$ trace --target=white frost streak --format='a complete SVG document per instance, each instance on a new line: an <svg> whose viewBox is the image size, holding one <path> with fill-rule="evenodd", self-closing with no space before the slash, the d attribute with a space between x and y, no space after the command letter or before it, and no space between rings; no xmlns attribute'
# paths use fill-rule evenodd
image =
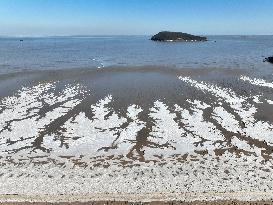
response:
<svg viewBox="0 0 273 205"><path fill-rule="evenodd" d="M241 131L241 129L239 123L232 114L228 112L222 107L215 107L214 110L212 118L216 120L219 124L228 131L230 132L234 132L236 133Z"/></svg>
<svg viewBox="0 0 273 205"><path fill-rule="evenodd" d="M225 100L234 108L240 108L242 107L242 103L246 100L245 99L241 97L237 97L235 93L231 90L230 89L220 88L216 86L207 84L203 83L205 82L200 82L193 80L188 77L181 77L180 75L179 79L190 84L198 89L205 91L208 91L212 93L218 97L220 97Z"/></svg>
<svg viewBox="0 0 273 205"><path fill-rule="evenodd" d="M0 135L0 151L3 152L7 151L21 148L26 147L31 147L36 137L38 137L40 132L44 130L46 126L58 118L62 116L72 109L82 101L80 100L71 98L75 97L77 88L75 87L67 87L59 97L55 98L56 102L63 102L59 107L55 108L51 111L47 112L44 117L40 117L38 113L43 106L42 101L47 102L54 102L48 97L52 96L44 93L50 89L55 89L51 84L47 84L43 85L39 85L32 88L23 88L18 94L18 96L8 97L3 99L2 102L6 107L0 117L2 121L3 129ZM8 124L6 122L13 120L9 125L8 129L4 129ZM11 117L7 117L10 113ZM10 145L9 142L13 142Z"/></svg>
<svg viewBox="0 0 273 205"><path fill-rule="evenodd" d="M23 89L16 94L18 95L10 96L5 98L0 102L0 106L3 110L3 111L0 115L0 131L4 129L5 126L7 126L7 121L18 120L20 120L32 115L36 113L38 109L42 107L42 103L38 101L42 93L47 91L51 88L52 84L45 84L43 85L38 85L31 88L21 88Z"/></svg>
<svg viewBox="0 0 273 205"><path fill-rule="evenodd" d="M266 100L268 104L271 104L272 106L273 102L272 100L271 100Z"/></svg>
<svg viewBox="0 0 273 205"><path fill-rule="evenodd" d="M262 103L259 98L262 96L253 96L253 102L258 103L256 104L261 104Z"/></svg>
<svg viewBox="0 0 273 205"><path fill-rule="evenodd" d="M44 145L50 148L51 144L55 144L53 151L58 152L69 154L89 154L93 155L102 154L106 149L101 148L112 148L108 149L108 153L123 154L130 149L131 145L131 141L136 139L137 132L144 127L144 123L137 119L138 114L143 110L135 105L130 106L128 109L127 116L133 120L125 129L121 128L122 124L126 123L127 119L123 117L119 117L117 113L113 112L110 116L109 114L112 110L106 106L112 101L112 96L108 96L104 99L99 101L96 105L92 105L91 108L94 115L92 120L86 117L84 113L80 113L75 119L71 119L65 123L66 124L62 127L66 130L63 134L69 147L68 149L60 147L56 140L56 136L46 136L44 140Z"/></svg>
<svg viewBox="0 0 273 205"><path fill-rule="evenodd" d="M197 146L197 149L206 150L206 149L210 152L214 150L218 146L214 143L217 141L222 141L224 140L224 136L222 135L221 131L216 128L211 122L206 122L203 117L203 110L209 107L211 107L204 103L203 104L199 101L195 100L196 101L192 102L193 106L192 108L193 114L177 105L176 106L176 111L180 112L182 117L182 121L185 126L185 128L192 134L188 134L187 138L193 138L189 140L192 142L200 142L202 138L206 141L202 143L202 145ZM218 147L218 149L220 145L219 143Z"/></svg>
<svg viewBox="0 0 273 205"><path fill-rule="evenodd" d="M252 79L249 77L245 76L241 76L240 79L247 82L251 83L251 84L263 87L273 88L273 83L267 82L263 79L254 78Z"/></svg>
<svg viewBox="0 0 273 205"><path fill-rule="evenodd" d="M122 130L120 135L118 139L115 141L114 146L118 146L118 150L123 151L120 153L127 153L124 151L128 151L131 147L131 143L132 141L136 141L137 134L140 130L144 128L146 123L138 119L138 114L143 111L141 108L135 105L131 105L133 106L128 107L127 112L127 117L131 119L132 120L125 129Z"/></svg>
<svg viewBox="0 0 273 205"><path fill-rule="evenodd" d="M268 143L273 144L273 126L267 122L257 121L254 117L255 113L257 112L257 108L250 104L246 101L247 99L243 97L238 97L232 90L218 87L214 85L207 84L203 82L199 82L191 79L188 77L179 77L179 79L189 84L194 87L203 91L206 91L211 93L222 100L228 103L235 113L237 113L241 120L245 124L245 128L237 128L237 124L234 117L233 117L221 108L221 111L218 107L216 111L220 111L220 113L214 111L214 119L221 123L222 126L230 130L233 128L241 133L240 134L249 136L252 138L267 142ZM226 124L231 122L232 124L228 125ZM226 116L229 119L225 119Z"/></svg>
<svg viewBox="0 0 273 205"><path fill-rule="evenodd" d="M149 137L148 138L149 141L156 144L161 145L168 143L171 146L168 148L164 147L164 149L145 148L145 156L159 155L180 153L181 154L194 151L194 146L192 141L193 137L186 137L184 136L186 132L183 128L180 128L178 124L173 119L176 118L176 114L169 111L168 106L163 103L159 101L155 101L153 109L151 107L149 116L155 121L155 125L153 127Z"/></svg>
<svg viewBox="0 0 273 205"><path fill-rule="evenodd" d="M272 83L268 82L267 82L263 79L253 78L253 79L249 77L245 76L241 76L240 79L246 82L248 82L253 85L261 86L262 87L273 88L273 81ZM254 102L259 103L263 103L261 102L260 102L259 97L262 97L260 96L254 96ZM273 104L273 101L271 100L265 100L269 105Z"/></svg>

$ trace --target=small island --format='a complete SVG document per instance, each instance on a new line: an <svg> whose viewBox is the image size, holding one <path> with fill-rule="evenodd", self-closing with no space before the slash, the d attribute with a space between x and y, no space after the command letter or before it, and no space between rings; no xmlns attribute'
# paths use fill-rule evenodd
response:
<svg viewBox="0 0 273 205"><path fill-rule="evenodd" d="M270 57L266 58L265 57L265 61L270 62L268 63L273 63L273 56Z"/></svg>
<svg viewBox="0 0 273 205"><path fill-rule="evenodd" d="M180 32L176 32L162 31L164 32L159 32L159 33L153 36L152 36L151 40L154 41L172 42L174 41L177 42L177 41L182 42L180 41L184 42L187 41L185 42L191 41L189 42L202 41L207 41L207 37L199 36L197 36L185 33Z"/></svg>

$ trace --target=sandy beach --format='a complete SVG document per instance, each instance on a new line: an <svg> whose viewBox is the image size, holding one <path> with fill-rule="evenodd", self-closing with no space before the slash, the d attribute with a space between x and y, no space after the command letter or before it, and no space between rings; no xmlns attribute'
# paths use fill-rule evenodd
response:
<svg viewBox="0 0 273 205"><path fill-rule="evenodd" d="M15 204L27 201L39 204L62 202L81 204L106 204L127 204L127 200L134 204L141 203L166 204L270 204L273 197L272 184L273 117L271 112L273 104L273 80L258 76L248 71L226 69L177 69L169 67L147 66L143 67L109 67L102 69L73 69L65 71L52 71L17 73L1 75L0 86L1 101L0 118L1 129L0 134L0 202Z"/></svg>

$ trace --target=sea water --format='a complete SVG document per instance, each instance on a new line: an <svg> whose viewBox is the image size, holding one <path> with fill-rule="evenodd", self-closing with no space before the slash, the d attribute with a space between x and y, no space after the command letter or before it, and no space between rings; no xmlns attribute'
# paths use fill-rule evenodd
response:
<svg viewBox="0 0 273 205"><path fill-rule="evenodd" d="M0 37L0 73L8 73L26 70L49 70L75 68L101 68L111 66L139 66L152 65L167 66L179 68L200 68L251 69L260 71L272 69L272 65L268 63L263 62L264 58L273 55L273 36L208 36L208 42L154 42L150 40L151 36L72 36L68 37L26 37L22 38L8 37Z"/></svg>

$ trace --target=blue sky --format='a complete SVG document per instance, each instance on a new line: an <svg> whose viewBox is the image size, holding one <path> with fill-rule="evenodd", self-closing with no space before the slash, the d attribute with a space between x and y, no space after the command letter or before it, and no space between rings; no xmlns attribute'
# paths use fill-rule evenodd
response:
<svg viewBox="0 0 273 205"><path fill-rule="evenodd" d="M108 34L113 35L152 34L162 30L181 31L196 34L252 34L273 34L273 0L0 0L0 35L31 36L56 35L103 35Z"/></svg>

